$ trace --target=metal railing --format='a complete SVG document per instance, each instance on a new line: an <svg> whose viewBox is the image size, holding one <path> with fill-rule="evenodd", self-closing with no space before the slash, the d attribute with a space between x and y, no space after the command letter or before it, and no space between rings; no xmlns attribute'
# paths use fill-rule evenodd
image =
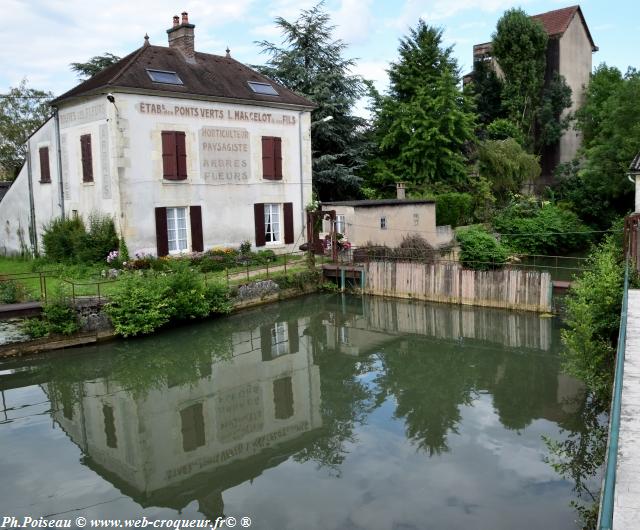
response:
<svg viewBox="0 0 640 530"><path fill-rule="evenodd" d="M623 289L623 295L617 349L613 392L610 415L607 452L605 463L605 473L600 501L600 506L597 526L599 530L611 530L613 525L614 499L619 435L624 367L626 339L629 274L629 259L626 259Z"/></svg>

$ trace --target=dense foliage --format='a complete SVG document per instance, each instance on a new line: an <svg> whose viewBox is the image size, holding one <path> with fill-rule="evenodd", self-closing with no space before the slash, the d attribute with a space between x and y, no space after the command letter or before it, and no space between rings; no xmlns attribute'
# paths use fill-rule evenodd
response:
<svg viewBox="0 0 640 530"><path fill-rule="evenodd" d="M585 382L589 389L595 393L601 401L607 403L611 395L614 372L615 352L619 330L624 274L623 254L619 234L609 235L589 256L588 269L575 281L567 300L566 324L568 329L563 330L562 337L565 346L564 355L565 367L568 372Z"/></svg>
<svg viewBox="0 0 640 530"><path fill-rule="evenodd" d="M472 97L476 108L478 124L485 127L496 120L503 118L502 97L503 83L489 62L484 60L474 60L472 79L470 84L466 88Z"/></svg>
<svg viewBox="0 0 640 530"><path fill-rule="evenodd" d="M416 28L411 29L409 35L401 40L398 60L391 64L389 71L390 84L389 93L379 99L374 110L374 125L377 156L372 160L367 184L378 191L380 195L391 195L394 191L396 182L404 180L413 191L422 192L437 182L447 185L458 185L466 181L466 159L465 150L468 142L472 141L475 124L471 101L458 88L458 68L450 47L446 49L442 43L442 30L431 27L420 20Z"/></svg>
<svg viewBox="0 0 640 530"><path fill-rule="evenodd" d="M569 176L560 183L557 190L560 196L570 201L586 222L598 228L607 229L616 218L629 212L633 206L634 186L626 178L630 162L640 150L640 72L630 69L624 77L616 69L602 65L597 68L587 89L585 105L578 113L578 126L584 133L582 152L583 162L570 167Z"/></svg>
<svg viewBox="0 0 640 530"><path fill-rule="evenodd" d="M541 23L531 18L521 9L510 9L505 12L498 22L495 32L492 37L493 45L493 53L504 74L504 81L502 97L502 103L510 120L519 126L529 145L533 145L535 116L541 101L546 64L546 51L548 36Z"/></svg>
<svg viewBox="0 0 640 530"><path fill-rule="evenodd" d="M478 154L478 163L479 173L491 183L491 189L496 198L502 202L511 194L520 192L525 184L535 183L541 172L538 156L527 153L519 143L514 138L507 138L503 140L486 140L479 145Z"/></svg>
<svg viewBox="0 0 640 530"><path fill-rule="evenodd" d="M59 262L74 262L95 263L104 261L111 252L119 249L120 243L112 217L92 213L89 217L88 230L81 217L65 218L56 218L44 227L42 238L45 254L49 260Z"/></svg>
<svg viewBox="0 0 640 530"><path fill-rule="evenodd" d="M486 270L501 266L506 263L509 256L509 250L503 245L491 234L482 227L478 226L473 226L460 229L456 232L456 238L460 247L460 254L459 259L464 266L471 269L480 270Z"/></svg>
<svg viewBox="0 0 640 530"><path fill-rule="evenodd" d="M46 121L51 114L49 102L53 97L52 93L27 87L27 79L23 79L17 87L11 87L6 95L0 98L0 169L6 172L5 177L12 181L17 176L25 160L27 147L26 143L31 134ZM0 180L3 174L0 170Z"/></svg>
<svg viewBox="0 0 640 530"><path fill-rule="evenodd" d="M311 134L314 189L321 200L328 200L360 196L360 180L355 172L363 165L367 145L364 134L365 120L353 114L353 109L359 98L367 93L367 85L361 77L351 73L356 61L342 57L347 47L343 41L332 39L334 27L330 23L330 15L323 10L325 6L321 3L307 10L303 10L296 22L290 22L279 16L275 21L283 36L282 47L264 40L258 44L269 57L266 65L257 67L261 72L314 102L318 106L312 113ZM332 116L328 122L322 120Z"/></svg>
<svg viewBox="0 0 640 530"><path fill-rule="evenodd" d="M33 338L37 338L53 334L71 335L80 329L77 313L75 309L69 300L59 295L50 300L43 308L41 318L27 319L22 327L28 335Z"/></svg>
<svg viewBox="0 0 640 530"><path fill-rule="evenodd" d="M567 84L564 78L556 73L549 83L544 89L540 107L537 112L537 120L538 130L536 139L539 148L556 144L561 138L563 134L569 127L572 117L571 113L563 115L564 110L571 106L572 98L572 93L571 89Z"/></svg>
<svg viewBox="0 0 640 530"><path fill-rule="evenodd" d="M454 227L471 223L474 216L474 197L469 193L450 192L441 194L436 197L436 225L450 225Z"/></svg>
<svg viewBox="0 0 640 530"><path fill-rule="evenodd" d="M184 320L202 318L212 314L225 314L231 311L227 287L215 283L205 284L201 276L186 265L177 268L172 274L153 274L129 273L122 278L123 287L111 297L111 301L105 309L111 320L117 333L123 336L130 336L150 333L174 320Z"/></svg>
<svg viewBox="0 0 640 530"><path fill-rule="evenodd" d="M557 255L567 252L583 249L588 246L590 238L587 227L581 222L576 214L560 205L551 203L543 203L533 198L516 197L507 206L496 214L493 220L493 227L502 234L502 241L517 253Z"/></svg>

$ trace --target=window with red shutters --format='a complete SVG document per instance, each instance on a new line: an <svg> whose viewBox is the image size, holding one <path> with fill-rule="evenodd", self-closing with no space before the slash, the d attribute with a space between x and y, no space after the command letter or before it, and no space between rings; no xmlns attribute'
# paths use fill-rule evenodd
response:
<svg viewBox="0 0 640 530"><path fill-rule="evenodd" d="M80 137L83 182L93 182L93 168L92 155L91 134L85 134Z"/></svg>
<svg viewBox="0 0 640 530"><path fill-rule="evenodd" d="M282 180L282 157L281 138L277 137L262 137L262 150L263 172L263 178L267 180Z"/></svg>
<svg viewBox="0 0 640 530"><path fill-rule="evenodd" d="M162 131L162 148L163 170L163 178L169 180L185 180L187 176L186 136L184 131Z"/></svg>
<svg viewBox="0 0 640 530"><path fill-rule="evenodd" d="M50 167L49 156L49 151L48 147L42 147L39 149L40 171L40 183L51 183Z"/></svg>

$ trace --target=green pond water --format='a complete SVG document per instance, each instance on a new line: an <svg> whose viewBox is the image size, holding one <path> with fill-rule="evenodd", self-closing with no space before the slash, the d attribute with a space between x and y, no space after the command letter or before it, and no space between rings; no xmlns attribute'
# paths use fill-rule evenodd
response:
<svg viewBox="0 0 640 530"><path fill-rule="evenodd" d="M544 460L547 453L543 435L560 441L583 430L584 391L576 381L560 372L559 322L532 314L355 296L313 295L213 320L167 330L152 337L112 342L33 359L0 363L2 410L0 417L0 516L66 518L214 519L221 515L252 518L252 529L284 530L327 529L575 529L572 483L562 479Z"/></svg>

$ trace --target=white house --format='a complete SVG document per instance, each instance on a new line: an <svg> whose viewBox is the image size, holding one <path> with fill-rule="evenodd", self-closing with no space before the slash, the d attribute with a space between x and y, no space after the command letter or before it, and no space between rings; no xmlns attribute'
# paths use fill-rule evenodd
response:
<svg viewBox="0 0 640 530"><path fill-rule="evenodd" d="M194 48L194 27L184 12L181 19L174 17L167 47L151 45L146 36L142 47L53 101L54 115L29 139L27 162L0 204L0 254L40 249L43 226L55 217L80 215L86 220L93 211L111 215L131 251L163 255L251 241L255 247L270 247L277 252L291 249L304 240L304 205L311 200L310 113L314 104L230 57L197 52Z"/></svg>

